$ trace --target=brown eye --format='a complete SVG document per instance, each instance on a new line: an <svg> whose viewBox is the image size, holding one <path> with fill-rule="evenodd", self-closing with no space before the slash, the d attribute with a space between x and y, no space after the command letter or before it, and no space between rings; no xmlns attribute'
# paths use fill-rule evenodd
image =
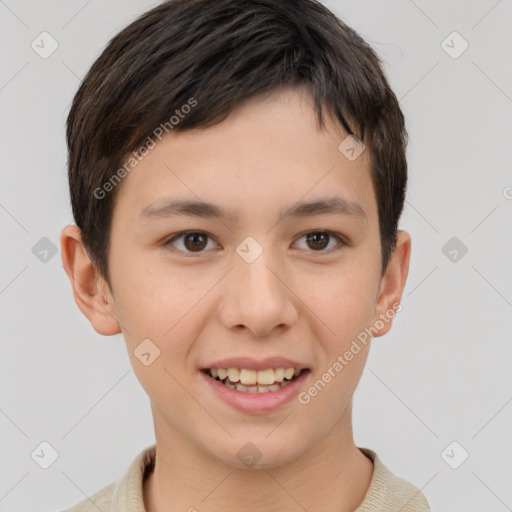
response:
<svg viewBox="0 0 512 512"><path fill-rule="evenodd" d="M305 239L305 249L309 249L310 252L329 253L336 249L340 249L344 246L349 244L340 236L329 231L313 231L303 235L300 239Z"/></svg>
<svg viewBox="0 0 512 512"><path fill-rule="evenodd" d="M210 236L202 232L181 232L162 244L171 252L181 253L186 256L208 252L204 249L208 246L208 242L213 240ZM350 242L346 241L343 237L329 231L313 231L305 234L300 238L306 240L306 249L315 252L328 254L335 250L343 248L343 246L351 246ZM181 243L182 247L176 247L177 243Z"/></svg>
<svg viewBox="0 0 512 512"><path fill-rule="evenodd" d="M202 253L208 244L208 241L212 239L207 234L200 232L182 232L162 244L165 246L172 252L180 252L187 256L191 255L193 253ZM175 247L179 243L183 247Z"/></svg>
<svg viewBox="0 0 512 512"><path fill-rule="evenodd" d="M186 248L192 251L199 251L203 249L206 245L206 238L204 234L198 233L190 233L185 235L184 240L184 244Z"/></svg>
<svg viewBox="0 0 512 512"><path fill-rule="evenodd" d="M308 244L310 244L310 247L316 250L318 249L320 250L324 249L327 245L329 241L329 234L325 232L314 232L306 235L306 239Z"/></svg>

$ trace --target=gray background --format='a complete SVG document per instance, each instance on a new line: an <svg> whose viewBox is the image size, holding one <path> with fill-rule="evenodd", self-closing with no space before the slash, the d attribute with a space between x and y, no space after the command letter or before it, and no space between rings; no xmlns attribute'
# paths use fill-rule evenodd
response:
<svg viewBox="0 0 512 512"><path fill-rule="evenodd" d="M512 180L511 164L512 68L512 1L334 0L325 2L377 50L406 115L409 134L410 187L401 227L413 235L411 270L402 303L404 307L388 335L374 340L368 363L355 395L354 426L356 444L374 449L390 469L422 489L435 511L512 511L511 460L512 394L511 378L512 284L511 258ZM1 59L0 64L1 152L0 230L1 236L0 299L2 350L0 361L0 510L23 511L59 510L76 503L121 476L137 453L155 440L148 399L132 371L122 336L102 337L95 332L76 306L60 259L59 232L72 219L66 180L65 121L69 106L83 76L111 36L156 2L128 0L33 0L0 0ZM60 45L53 54L44 60L30 46L46 30ZM46 470L30 456L46 440L58 453L58 459ZM59 250L41 262L40 240L46 236ZM470 456L457 470L447 465L459 463L464 449ZM456 58L464 42L451 33L457 31L470 46ZM442 249L452 237L457 237L456 246ZM458 250L456 262L448 251ZM463 256L461 243L469 250Z"/></svg>

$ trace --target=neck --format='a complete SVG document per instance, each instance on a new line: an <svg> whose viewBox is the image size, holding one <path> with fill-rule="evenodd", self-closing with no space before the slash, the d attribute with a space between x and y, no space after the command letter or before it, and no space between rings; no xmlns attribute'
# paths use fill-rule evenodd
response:
<svg viewBox="0 0 512 512"><path fill-rule="evenodd" d="M154 411L157 447L154 471L146 479L144 485L144 504L147 512L166 512L204 510L211 512L224 512L234 510L280 512L284 510L307 510L311 512L330 510L348 512L357 509L366 495L373 472L373 463L354 445L351 424L351 406L344 420L340 420L322 440L290 462L270 469L237 469L207 454L187 437L160 421Z"/></svg>

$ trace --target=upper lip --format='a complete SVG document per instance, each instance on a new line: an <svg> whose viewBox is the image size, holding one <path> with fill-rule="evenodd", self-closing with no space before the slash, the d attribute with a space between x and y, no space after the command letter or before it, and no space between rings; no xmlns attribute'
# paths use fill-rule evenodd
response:
<svg viewBox="0 0 512 512"><path fill-rule="evenodd" d="M290 359L276 356L258 360L248 357L236 357L228 358L216 361L207 366L200 368L204 370L213 368L217 369L222 368L228 368L249 369L258 371L273 368L283 368L308 369L308 366L302 363Z"/></svg>

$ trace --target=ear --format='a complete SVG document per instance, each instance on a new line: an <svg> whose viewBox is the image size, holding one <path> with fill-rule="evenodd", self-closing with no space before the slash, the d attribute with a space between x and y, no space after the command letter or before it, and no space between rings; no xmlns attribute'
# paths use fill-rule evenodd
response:
<svg viewBox="0 0 512 512"><path fill-rule="evenodd" d="M397 238L397 243L381 281L379 293L376 304L375 314L372 326L372 332L376 332L375 337L381 336L387 333L391 328L393 319L396 313L402 306L399 306L408 275L411 249L411 237L407 231L399 230Z"/></svg>
<svg viewBox="0 0 512 512"><path fill-rule="evenodd" d="M75 301L82 312L88 319L97 333L107 336L117 334L121 332L120 326L115 315L113 298L106 283L95 269L82 243L81 230L75 225L68 225L61 231L60 238L62 263L71 284Z"/></svg>

